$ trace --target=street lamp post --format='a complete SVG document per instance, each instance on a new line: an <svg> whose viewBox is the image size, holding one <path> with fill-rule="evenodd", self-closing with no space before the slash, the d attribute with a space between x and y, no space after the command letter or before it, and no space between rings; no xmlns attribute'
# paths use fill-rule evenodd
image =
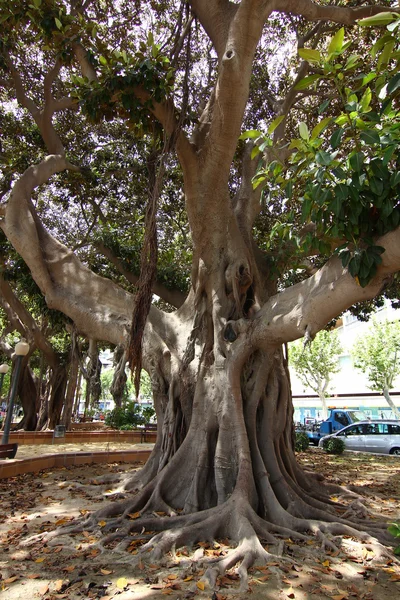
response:
<svg viewBox="0 0 400 600"><path fill-rule="evenodd" d="M17 390L21 367L23 357L27 355L29 351L29 344L23 341L21 341L15 345L16 364L15 373L14 373L10 395L5 422L2 440L2 444L8 444L11 425L14 402Z"/></svg>
<svg viewBox="0 0 400 600"><path fill-rule="evenodd" d="M7 373L9 369L9 365L5 363L4 363L0 365L0 398L1 400L1 395L4 377Z"/></svg>

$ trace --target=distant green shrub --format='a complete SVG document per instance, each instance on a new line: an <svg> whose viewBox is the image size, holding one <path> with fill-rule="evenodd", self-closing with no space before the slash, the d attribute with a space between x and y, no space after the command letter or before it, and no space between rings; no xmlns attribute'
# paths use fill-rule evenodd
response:
<svg viewBox="0 0 400 600"><path fill-rule="evenodd" d="M295 451L297 452L301 452L305 451L309 448L310 442L309 438L305 432L296 432L295 437Z"/></svg>
<svg viewBox="0 0 400 600"><path fill-rule="evenodd" d="M391 523L388 528L389 533L394 537L397 538L397 541L400 541L400 523ZM393 550L396 555L400 555L400 544Z"/></svg>
<svg viewBox="0 0 400 600"><path fill-rule="evenodd" d="M126 403L124 407L114 409L107 414L105 420L106 425L115 429L126 430L131 430L138 426L148 423L155 413L154 409L151 407L143 407L135 402L131 401Z"/></svg>
<svg viewBox="0 0 400 600"><path fill-rule="evenodd" d="M331 454L335 454L337 455L342 454L345 449L345 444L343 440L337 437L329 437L323 439L322 443L322 447L327 453Z"/></svg>

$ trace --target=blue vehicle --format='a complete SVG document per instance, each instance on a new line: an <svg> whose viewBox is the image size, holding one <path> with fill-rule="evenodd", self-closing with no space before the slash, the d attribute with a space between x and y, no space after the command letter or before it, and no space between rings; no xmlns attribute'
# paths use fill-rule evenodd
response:
<svg viewBox="0 0 400 600"><path fill-rule="evenodd" d="M311 443L318 446L320 439L325 436L336 432L353 423L367 420L367 418L363 411L357 410L337 409L331 408L329 416L326 420L319 423L309 424L296 428L296 431L302 431L306 433Z"/></svg>

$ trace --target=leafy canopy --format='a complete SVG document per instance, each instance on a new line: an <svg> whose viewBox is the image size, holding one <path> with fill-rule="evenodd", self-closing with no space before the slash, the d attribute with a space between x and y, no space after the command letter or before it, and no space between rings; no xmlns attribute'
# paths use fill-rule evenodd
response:
<svg viewBox="0 0 400 600"><path fill-rule="evenodd" d="M264 155L268 158L266 165L262 164L254 178L254 187L265 185L264 195L267 205L279 201L287 207L286 212L271 230L268 247L280 251L279 260L290 261L296 255L301 265L301 257L319 254L327 256L334 250L360 286L366 286L375 275L384 249L374 242L376 238L396 228L400 222L400 113L398 100L400 93L400 47L399 36L400 18L394 13L385 13L359 22L361 26L387 25L387 32L376 40L369 51L370 61L357 52L352 53L352 41L346 41L344 28L338 30L324 50L300 47L299 56L308 63L309 74L296 83L295 89L302 92L310 116L318 116L318 123L311 128L305 120L298 123L299 136L288 142L277 139L276 133L287 115L280 115L269 126L267 133L256 130L244 132L242 139L254 139L253 157ZM372 67L366 71L365 66L372 61Z"/></svg>
<svg viewBox="0 0 400 600"><path fill-rule="evenodd" d="M303 385L309 387L317 393L326 388L332 375L340 370L338 359L342 351L342 348L336 331L331 331L321 330L315 337L313 341L304 345L302 340L289 344L289 359Z"/></svg>
<svg viewBox="0 0 400 600"><path fill-rule="evenodd" d="M395 378L400 375L400 321L386 321L380 322L373 319L369 332L357 340L352 350L353 363L356 368L365 373L368 379L370 389L377 391L389 390L393 388Z"/></svg>

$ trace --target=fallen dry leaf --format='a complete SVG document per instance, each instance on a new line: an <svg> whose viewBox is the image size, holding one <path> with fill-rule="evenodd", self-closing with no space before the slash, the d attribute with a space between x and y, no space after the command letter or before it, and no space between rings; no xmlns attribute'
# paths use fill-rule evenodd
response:
<svg viewBox="0 0 400 600"><path fill-rule="evenodd" d="M13 576L6 579L4 581L5 584L9 584L12 583L18 579L19 579L19 576L17 575L15 576Z"/></svg>
<svg viewBox="0 0 400 600"><path fill-rule="evenodd" d="M119 589L123 590L128 584L128 582L126 578L124 577L122 577L117 580L116 585Z"/></svg>
<svg viewBox="0 0 400 600"><path fill-rule="evenodd" d="M54 586L55 591L60 591L63 586L63 582L64 583L62 579L55 581L55 588Z"/></svg>
<svg viewBox="0 0 400 600"><path fill-rule="evenodd" d="M197 585L197 588L203 591L204 591L205 587L205 583L202 581L198 581L196 585Z"/></svg>
<svg viewBox="0 0 400 600"><path fill-rule="evenodd" d="M68 566L62 569L63 571L68 572L73 572L75 569L76 568L75 565L71 565L69 566Z"/></svg>
<svg viewBox="0 0 400 600"><path fill-rule="evenodd" d="M46 595L49 590L49 585L47 584L43 584L39 589L39 594L43 596Z"/></svg>
<svg viewBox="0 0 400 600"><path fill-rule="evenodd" d="M104 569L100 569L100 573L104 575L109 575L113 573L113 571L111 570Z"/></svg>

